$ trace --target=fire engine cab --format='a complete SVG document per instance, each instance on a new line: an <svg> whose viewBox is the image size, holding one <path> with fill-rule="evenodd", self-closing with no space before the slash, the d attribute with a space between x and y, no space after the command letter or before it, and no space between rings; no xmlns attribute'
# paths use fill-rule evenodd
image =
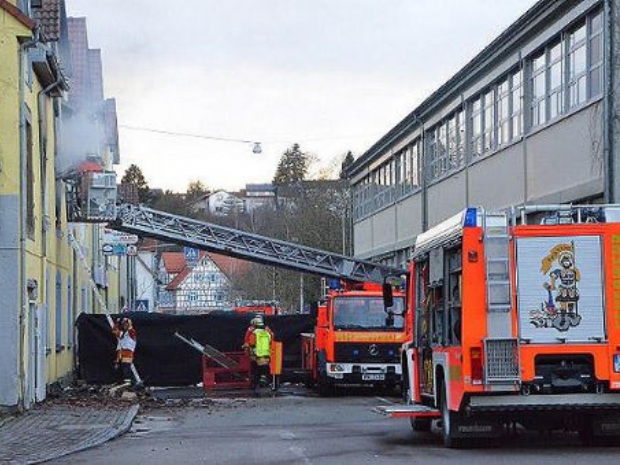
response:
<svg viewBox="0 0 620 465"><path fill-rule="evenodd" d="M408 289L408 309L414 329L412 341L403 346L402 371L407 381L406 404L377 407L378 412L394 417L409 417L414 431L429 431L433 419L440 419L444 445L458 448L466 438L499 436L516 423L525 428L542 429L562 428L578 432L584 442L605 435L620 435L620 205L596 205L590 206L550 205L536 207L528 206L501 213L489 213L480 208L470 208L418 236L411 260Z"/></svg>
<svg viewBox="0 0 620 465"><path fill-rule="evenodd" d="M407 322L404 291L398 290L393 293L391 304L385 308L383 298L383 286L373 283L355 283L332 280L323 300L318 307L317 322L314 333L302 333L302 368L309 374L311 382L321 395L330 395L335 386L376 386L393 387L402 383L402 377L400 359L400 348L411 336L411 325Z"/></svg>

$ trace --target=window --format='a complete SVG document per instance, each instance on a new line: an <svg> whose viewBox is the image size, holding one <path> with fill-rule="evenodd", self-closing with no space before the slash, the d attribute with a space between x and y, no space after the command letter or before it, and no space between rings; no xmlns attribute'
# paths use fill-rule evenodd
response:
<svg viewBox="0 0 620 465"><path fill-rule="evenodd" d="M483 144L484 152L492 151L495 147L495 114L494 107L495 103L494 98L494 91L492 89L484 95L484 111L483 109L484 118L482 123L484 128L483 133L483 138L484 142Z"/></svg>
<svg viewBox="0 0 620 465"><path fill-rule="evenodd" d="M511 108L511 137L513 140L521 136L523 132L523 93L522 89L523 77L523 71L520 70L511 75L511 102L510 100Z"/></svg>
<svg viewBox="0 0 620 465"><path fill-rule="evenodd" d="M439 166L437 162L437 137L435 128L427 133L426 142L427 178L430 182L431 181L438 178L440 174Z"/></svg>
<svg viewBox="0 0 620 465"><path fill-rule="evenodd" d="M546 55L544 51L531 60L531 69L532 75L531 79L532 89L532 101L531 105L532 109L532 126L537 126L546 123L546 65L545 67Z"/></svg>
<svg viewBox="0 0 620 465"><path fill-rule="evenodd" d="M71 277L69 276L67 280L67 345L72 347L73 343L73 328L74 320L73 311L73 307L72 288Z"/></svg>
<svg viewBox="0 0 620 465"><path fill-rule="evenodd" d="M463 166L465 161L464 140L465 133L464 128L464 119L462 111L456 111L449 119L447 123L448 127L448 170L454 170Z"/></svg>
<svg viewBox="0 0 620 465"><path fill-rule="evenodd" d="M471 103L471 117L472 139L472 159L475 159L481 156L483 146L482 142L483 138L482 133L482 99L478 98Z"/></svg>
<svg viewBox="0 0 620 465"><path fill-rule="evenodd" d="M62 280L62 276L60 272L57 272L56 277L56 300L55 304L56 309L55 314L55 344L57 352L63 349L62 341L62 299L63 291Z"/></svg>
<svg viewBox="0 0 620 465"><path fill-rule="evenodd" d="M395 197L401 197L403 193L404 185L403 181L404 179L403 157L404 159L405 150L402 150L396 154L394 158L395 174L394 185Z"/></svg>
<svg viewBox="0 0 620 465"><path fill-rule="evenodd" d="M438 126L436 158L437 168L437 172L438 176L442 176L446 174L449 170L448 159L448 148L447 121Z"/></svg>
<svg viewBox="0 0 620 465"><path fill-rule="evenodd" d="M33 155L33 134L31 122L29 117L30 113L28 110L25 123L26 141L26 174L27 178L26 181L27 188L26 195L26 221L27 235L29 239L34 239L35 229L34 204L34 178Z"/></svg>
<svg viewBox="0 0 620 465"><path fill-rule="evenodd" d="M508 77L497 86L497 145L501 146L510 141L510 109L509 105L510 97L510 85L509 78Z"/></svg>
<svg viewBox="0 0 620 465"><path fill-rule="evenodd" d="M458 163L458 167L464 166L466 162L466 129L465 114L462 110L457 112L457 137L456 156Z"/></svg>
<svg viewBox="0 0 620 465"><path fill-rule="evenodd" d="M595 97L601 94L603 90L603 16L602 12L599 12L591 17L590 26L589 53L590 53L589 65L590 85L590 98Z"/></svg>
<svg viewBox="0 0 620 465"><path fill-rule="evenodd" d="M564 65L562 46L562 42L558 42L549 49L549 64L548 68L549 80L549 118L554 119L555 118L564 112Z"/></svg>
<svg viewBox="0 0 620 465"><path fill-rule="evenodd" d="M587 99L586 90L587 69L586 52L586 25L583 24L568 35L569 70L568 83L570 108L574 107L583 103Z"/></svg>
<svg viewBox="0 0 620 465"><path fill-rule="evenodd" d="M426 155L428 177L429 181L436 180L464 166L465 162L465 124L463 111L459 109L453 113L445 120L437 125L427 133L427 151ZM414 144L412 153L415 166L412 170L414 176L417 172L418 145ZM414 181L417 186L417 179Z"/></svg>
<svg viewBox="0 0 620 465"><path fill-rule="evenodd" d="M408 178L412 188L414 189L419 187L420 182L419 173L419 151L420 143L418 139L410 147L409 156L410 170L410 174Z"/></svg>
<svg viewBox="0 0 620 465"><path fill-rule="evenodd" d="M534 127L556 118L570 109L580 106L590 98L600 95L602 91L603 44L602 19L601 11L581 21L574 27L550 44L530 60L531 70L531 89L532 93L531 108L531 123Z"/></svg>

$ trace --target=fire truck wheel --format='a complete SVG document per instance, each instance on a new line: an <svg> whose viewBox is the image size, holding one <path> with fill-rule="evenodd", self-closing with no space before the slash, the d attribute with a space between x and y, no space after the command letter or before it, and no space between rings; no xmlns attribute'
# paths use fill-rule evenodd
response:
<svg viewBox="0 0 620 465"><path fill-rule="evenodd" d="M421 418L411 417L410 421L413 431L418 432L428 432L431 430L432 420L429 418ZM410 396L409 389L406 389L404 394L405 400L407 405L412 405L412 401Z"/></svg>
<svg viewBox="0 0 620 465"><path fill-rule="evenodd" d="M317 391L321 397L328 397L332 396L334 391L334 387L326 380L326 376L319 373L318 378L316 384Z"/></svg>
<svg viewBox="0 0 620 465"><path fill-rule="evenodd" d="M453 437L458 426L457 424L458 420L458 415L450 411L448 406L447 393L445 382L441 382L440 398L441 414L442 434L444 446L451 448L461 448L463 444L461 439Z"/></svg>
<svg viewBox="0 0 620 465"><path fill-rule="evenodd" d="M410 420L413 431L418 432L429 432L431 429L432 420L428 418L419 418L412 417Z"/></svg>

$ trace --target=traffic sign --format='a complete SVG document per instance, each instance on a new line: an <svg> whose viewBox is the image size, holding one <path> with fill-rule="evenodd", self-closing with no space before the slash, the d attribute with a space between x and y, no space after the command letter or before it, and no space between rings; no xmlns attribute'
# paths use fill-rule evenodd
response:
<svg viewBox="0 0 620 465"><path fill-rule="evenodd" d="M134 311L141 312L148 312L149 310L149 301L147 300L135 300L134 303Z"/></svg>
<svg viewBox="0 0 620 465"><path fill-rule="evenodd" d="M138 236L134 234L130 234L114 230L107 228L104 229L103 241L104 243L113 244L136 244L138 241Z"/></svg>
<svg viewBox="0 0 620 465"><path fill-rule="evenodd" d="M115 256L121 256L128 255L128 247L136 247L126 245L128 244L116 243L111 244L107 243L102 245L102 251L103 255L110 256L114 255Z"/></svg>
<svg viewBox="0 0 620 465"><path fill-rule="evenodd" d="M184 253L187 267L188 266L194 266L197 264L199 257L199 250L197 249L192 248L188 247L184 247Z"/></svg>

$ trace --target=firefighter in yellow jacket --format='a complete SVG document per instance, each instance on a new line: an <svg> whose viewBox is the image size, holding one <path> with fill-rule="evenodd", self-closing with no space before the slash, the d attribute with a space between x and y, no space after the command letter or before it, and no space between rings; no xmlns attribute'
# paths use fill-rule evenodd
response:
<svg viewBox="0 0 620 465"><path fill-rule="evenodd" d="M262 315L258 315L251 320L251 325L246 332L243 346L249 353L251 360L251 367L252 387L255 392L259 389L262 377L266 380L270 372L271 344L273 340L273 333L270 328L265 325Z"/></svg>

